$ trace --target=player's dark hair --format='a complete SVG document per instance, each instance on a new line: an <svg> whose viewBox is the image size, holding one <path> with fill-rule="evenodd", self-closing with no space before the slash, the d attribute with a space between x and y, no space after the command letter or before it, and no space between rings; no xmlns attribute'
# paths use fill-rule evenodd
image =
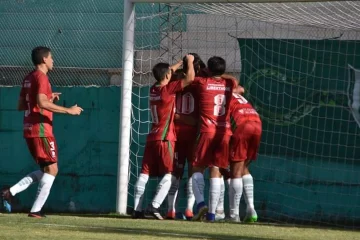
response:
<svg viewBox="0 0 360 240"><path fill-rule="evenodd" d="M38 46L33 49L31 55L32 61L35 66L44 63L43 59L44 57L48 57L50 52L51 52L51 49L47 47L42 46Z"/></svg>
<svg viewBox="0 0 360 240"><path fill-rule="evenodd" d="M167 63L158 63L153 67L152 71L154 78L158 81L156 82L161 82L163 80L170 70L169 67L171 66Z"/></svg>
<svg viewBox="0 0 360 240"><path fill-rule="evenodd" d="M219 76L225 73L226 69L226 63L224 59L220 57L214 56L215 57L211 57L208 61L208 68L210 72L213 76Z"/></svg>
<svg viewBox="0 0 360 240"><path fill-rule="evenodd" d="M194 53L189 53L189 54L194 56L194 60L193 62L195 74L196 76L200 73L201 69L205 69L206 67L205 63L203 62L198 54ZM186 73L188 69L187 69L188 67L186 55L183 59L183 69L184 73Z"/></svg>

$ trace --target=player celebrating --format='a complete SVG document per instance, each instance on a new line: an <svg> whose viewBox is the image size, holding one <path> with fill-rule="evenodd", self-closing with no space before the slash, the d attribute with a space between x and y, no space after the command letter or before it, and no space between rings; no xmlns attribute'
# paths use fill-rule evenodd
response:
<svg viewBox="0 0 360 240"><path fill-rule="evenodd" d="M33 64L35 65L35 69L24 78L18 103L18 111L25 111L23 120L24 126L24 137L31 155L39 166L40 170L35 171L27 175L11 188L3 190L1 194L4 206L9 213L11 210L11 198L29 187L33 183L39 182L38 192L34 203L28 216L36 218L44 217L41 210L48 197L54 180L58 172L58 166L57 162L58 158L58 151L52 128L53 113L63 113L73 115L79 115L84 110L76 105L70 108L61 107L53 103L58 100L60 93L53 93L50 84L47 73L53 69L53 60L51 52L49 48L40 46L33 49L31 55Z"/></svg>
<svg viewBox="0 0 360 240"><path fill-rule="evenodd" d="M196 78L194 84L196 85L199 96L200 114L200 134L196 148L195 157L193 164L193 190L197 204L198 213L192 220L198 220L209 210L207 214L207 221L215 221L215 211L219 199L221 188L221 174L218 168L227 168L228 164L229 144L230 137L232 134L230 126L230 117L229 106L233 90L236 88L237 84L233 79L225 79L220 76L225 73L226 67L226 61L220 57L213 57L208 60L208 70L211 77L205 78ZM204 202L204 188L205 184L203 175L203 171L210 166L210 194L209 201L210 205L209 209Z"/></svg>
<svg viewBox="0 0 360 240"><path fill-rule="evenodd" d="M181 62L170 67L168 63L159 63L155 65L152 71L154 76L157 81L150 89L150 107L152 119L152 127L150 133L148 134L142 164L142 170L135 187L134 211L133 218L140 218L143 216L142 209L142 201L146 185L150 176L159 176L164 175L158 186L157 192L153 200L148 209L149 213L159 220L163 219L158 209L167 195L172 182L177 180L172 176L173 166L173 155L174 144L176 137L173 120L175 112L175 94L181 91L194 80L195 75L193 67L193 63L194 57L191 55L187 55L188 67L188 71L185 79L169 82L174 71L181 66Z"/></svg>
<svg viewBox="0 0 360 240"><path fill-rule="evenodd" d="M176 95L176 101L175 128L177 139L175 146L174 170L173 174L177 180L172 183L168 196L168 208L167 219L175 219L175 204L179 186L180 179L182 178L186 161L187 160L188 171L187 198L187 207L185 211L185 216L189 221L193 216L193 206L195 202L195 198L192 189L192 181L191 174L193 153L197 134L197 125L199 112L198 111L198 102L196 98L197 95L195 87L191 84ZM195 76L204 76L206 66L197 53L191 53L194 57L193 67L194 65ZM183 60L184 64L183 69L183 74L188 71L186 56Z"/></svg>
<svg viewBox="0 0 360 240"><path fill-rule="evenodd" d="M247 205L246 216L244 220L246 222L257 222L257 215L254 208L253 189L253 179L249 171L248 166L252 160L256 160L258 148L260 144L262 129L262 122L257 112L252 106L242 95L234 93L230 105L230 110L232 119L233 131L232 141L230 153L230 169L231 173L230 190L230 221L240 222L239 213L239 206L242 193L244 188L245 194L245 201Z"/></svg>

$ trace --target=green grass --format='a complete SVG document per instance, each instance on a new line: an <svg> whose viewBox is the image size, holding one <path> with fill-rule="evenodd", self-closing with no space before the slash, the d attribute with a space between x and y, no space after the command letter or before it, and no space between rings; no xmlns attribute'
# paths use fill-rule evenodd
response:
<svg viewBox="0 0 360 240"><path fill-rule="evenodd" d="M347 239L360 239L360 232L352 231L324 229L320 229L305 227L292 227L257 224L250 225L246 224L216 223L204 223L198 222L176 221L136 220L112 215L95 217L97 215L67 216L69 215L48 215L48 218L38 219L28 218L26 214L0 214L0 240L18 239L23 240L41 239L64 240L93 239L105 240L114 239L154 239L158 240L167 239L175 240L180 239L227 239L231 240L254 239L266 240L285 239L314 239L318 240Z"/></svg>

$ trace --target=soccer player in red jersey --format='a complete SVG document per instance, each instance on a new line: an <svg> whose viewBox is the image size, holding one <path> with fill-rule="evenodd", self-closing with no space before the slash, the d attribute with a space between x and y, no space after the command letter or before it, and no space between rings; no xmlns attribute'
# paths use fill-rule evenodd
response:
<svg viewBox="0 0 360 240"><path fill-rule="evenodd" d="M53 113L61 113L73 115L80 115L83 109L76 105L70 108L66 108L53 103L59 99L60 93L53 93L50 84L47 73L53 69L53 60L50 48L40 46L33 49L31 55L33 64L35 65L35 69L26 76L23 81L18 104L18 111L25 111L23 120L24 126L23 132L29 150L32 156L41 169L28 174L16 184L10 188L2 191L2 197L4 205L10 206L11 198L29 187L33 183L39 182L38 192L34 203L28 216L31 217L40 218L44 216L41 212L41 210L48 197L54 180L58 172L58 151L55 138L53 134Z"/></svg>
<svg viewBox="0 0 360 240"><path fill-rule="evenodd" d="M189 221L193 216L193 206L195 202L195 198L192 189L192 180L191 176L192 172L192 163L194 148L196 142L198 125L199 111L196 88L191 84L176 94L176 112L174 121L177 140L175 144L175 148L174 169L173 174L177 180L173 182L168 194L168 208L167 219L175 219L175 209L176 199L181 178L182 178L186 161L187 161L188 171L188 176L189 180L187 186L187 207L185 211L185 216ZM197 53L189 53L194 56L194 58L193 67L194 65L195 76L204 76L206 66ZM183 60L184 64L182 74L186 73L188 70L186 56Z"/></svg>
<svg viewBox="0 0 360 240"><path fill-rule="evenodd" d="M237 83L232 79L227 79L220 77L225 73L226 67L226 61L220 57L213 57L208 60L208 70L211 77L195 78L193 85L196 85L199 96L200 132L197 142L193 164L193 173L192 177L193 183L193 190L197 204L198 214L194 216L193 220L199 220L207 212L207 221L214 221L216 207L218 203L221 189L221 174L219 168L228 168L229 141L232 134L231 130L229 106L233 90L237 88ZM204 188L205 184L204 179L203 172L208 166L210 169L210 184L209 209L204 202Z"/></svg>
<svg viewBox="0 0 360 240"><path fill-rule="evenodd" d="M194 57L191 55L187 55L188 67L188 71L184 79L170 82L172 74L181 66L181 62L171 67L166 63L159 63L155 65L152 71L154 76L157 81L150 89L150 94L149 98L152 121L152 128L147 138L142 165L141 173L136 184L135 189L134 209L133 218L140 218L143 216L142 209L142 201L146 185L150 176L163 176L158 186L157 192L152 202L148 208L148 213L160 220L163 219L158 209L167 195L172 182L177 179L171 174L173 170L174 146L176 139L175 127L173 122L175 113L175 94L181 91L194 80L195 75L193 67L193 63Z"/></svg>
<svg viewBox="0 0 360 240"><path fill-rule="evenodd" d="M233 132L232 141L230 152L230 173L231 177L230 186L230 219L236 222L240 222L239 213L239 206L242 193L244 188L245 194L245 200L247 207L246 216L244 220L246 222L257 222L257 215L254 208L253 189L253 179L249 171L248 167L251 161L256 159L261 139L262 129L262 123L258 113L256 111L252 106L242 95L234 93L230 104L230 108Z"/></svg>

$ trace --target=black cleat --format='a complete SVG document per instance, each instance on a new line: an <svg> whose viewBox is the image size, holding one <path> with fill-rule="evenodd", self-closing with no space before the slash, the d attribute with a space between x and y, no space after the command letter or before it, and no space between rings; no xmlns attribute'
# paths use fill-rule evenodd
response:
<svg viewBox="0 0 360 240"><path fill-rule="evenodd" d="M158 208L153 207L151 203L148 207L147 212L148 215L150 215L156 219L160 220L164 220L164 219L160 213L158 209Z"/></svg>
<svg viewBox="0 0 360 240"><path fill-rule="evenodd" d="M144 211L133 211L132 216L133 219L144 219L146 218L145 215Z"/></svg>
<svg viewBox="0 0 360 240"><path fill-rule="evenodd" d="M5 212L10 213L11 211L11 206L12 196L10 191L9 188L3 188L1 192L1 198L2 206Z"/></svg>

